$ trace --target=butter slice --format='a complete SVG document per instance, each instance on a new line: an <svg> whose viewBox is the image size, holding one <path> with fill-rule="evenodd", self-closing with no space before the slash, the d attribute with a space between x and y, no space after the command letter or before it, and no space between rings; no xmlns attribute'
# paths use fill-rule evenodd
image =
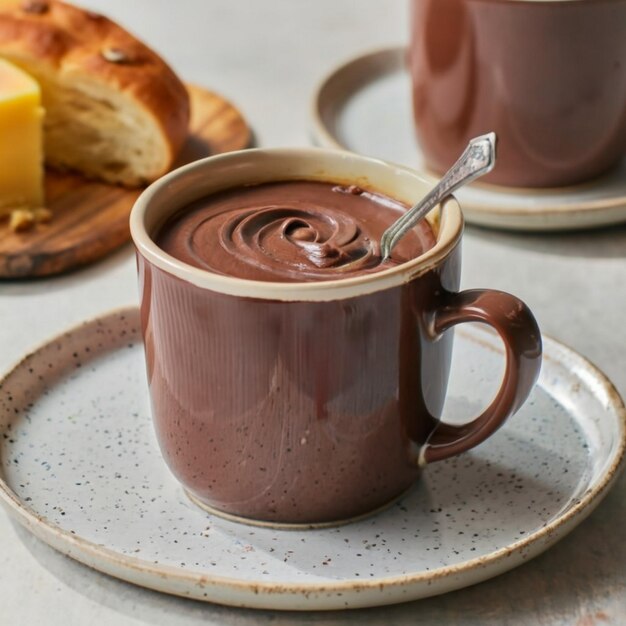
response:
<svg viewBox="0 0 626 626"><path fill-rule="evenodd" d="M9 213L15 209L34 208L42 206L44 202L43 179L43 110L41 106L41 93L38 83L25 72L6 61L0 59L0 216Z"/></svg>

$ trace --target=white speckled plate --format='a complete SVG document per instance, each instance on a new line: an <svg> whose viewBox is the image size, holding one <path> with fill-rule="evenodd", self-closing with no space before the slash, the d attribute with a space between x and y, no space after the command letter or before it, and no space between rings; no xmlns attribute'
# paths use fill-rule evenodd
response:
<svg viewBox="0 0 626 626"><path fill-rule="evenodd" d="M306 610L369 606L415 599L477 583L507 570L540 553L578 524L599 503L624 460L625 419L622 401L604 376L580 356L548 338L545 343L545 362L540 382L528 403L501 431L470 454L428 467L414 489L392 508L359 522L326 530L275 530L241 525L208 515L189 502L162 462L151 425L137 310L129 309L89 322L52 340L19 363L0 383L0 499L12 515L45 542L83 563L121 579L173 594L238 606ZM495 388L502 369L501 346L493 334L475 327L457 333L451 394L447 411L462 419L475 412Z"/></svg>
<svg viewBox="0 0 626 626"><path fill-rule="evenodd" d="M327 147L341 148L412 167L434 183L438 180L424 168L423 156L415 139L411 108L410 79L404 65L404 48L392 48L364 54L336 68L323 80L314 96L312 110L313 137L317 144ZM467 221L475 224L505 229L541 231L579 229L605 226L626 221L626 155L620 166L605 176L578 186L540 190L517 189L477 183L464 188L455 193L463 209Z"/></svg>

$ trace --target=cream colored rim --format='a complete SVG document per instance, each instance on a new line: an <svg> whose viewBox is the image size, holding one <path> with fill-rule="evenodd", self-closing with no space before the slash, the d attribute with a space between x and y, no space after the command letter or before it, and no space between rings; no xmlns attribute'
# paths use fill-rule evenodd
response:
<svg viewBox="0 0 626 626"><path fill-rule="evenodd" d="M403 68L405 48L395 47L372 50L351 58L333 69L322 79L315 90L311 104L312 133L321 146L337 150L351 151L349 147L341 143L333 133L331 125L327 123L325 111L336 109L336 104L349 95L350 90L349 86L362 86L377 77ZM611 209L626 208L626 195L617 195L609 198L593 199L565 204L535 205L531 208L511 208L506 206L506 201L504 197L498 207L486 207L475 202L463 200L463 207L466 211L486 215L520 217L543 215L600 211ZM485 192L490 192L530 198L541 195L550 195L557 196L565 192L570 193L578 189L588 190L602 180L602 176L593 180L570 186L534 189L496 185L478 181L472 184ZM423 167L415 171L432 186L439 180L438 175ZM525 2L562 2L567 0L500 0L508 2L512 1ZM568 0L575 3L583 0Z"/></svg>
<svg viewBox="0 0 626 626"><path fill-rule="evenodd" d="M431 184L410 169L347 152L310 148L244 150L207 158L177 169L151 185L138 199L131 213L130 222L131 236L139 253L149 262L167 272L202 288L229 295L285 301L325 301L359 296L402 285L435 267L452 251L461 238L463 227L462 213L455 199L448 200L439 212L437 208L427 217L437 232L437 244L418 258L389 270L351 278L321 282L284 283L253 281L219 275L187 265L166 253L155 244L150 235L174 212L194 200L216 191L243 184L302 179L352 183L376 190L411 205L430 190Z"/></svg>
<svg viewBox="0 0 626 626"><path fill-rule="evenodd" d="M566 528L579 518L588 515L598 503L616 478L626 455L626 408L620 395L608 378L592 363L571 349L544 335L546 359L554 351L563 355L559 360L567 360L573 368L601 393L616 414L620 429L620 437L612 456L613 460L595 484L563 515L527 537L485 556L469 560L459 565L445 566L433 571L410 575L383 577L365 581L357 579L336 581L332 583L275 583L259 581L252 582L179 570L170 566L156 565L135 557L123 556L110 549L79 537L52 524L47 520L36 515L25 506L0 475L0 500L16 519L40 538L57 549L95 568L125 578L117 568L164 579L170 578L190 586L201 584L255 594L280 595L308 595L313 593L358 592L366 590L379 591L395 587L407 587L412 585L459 575L475 569L482 569L506 561L512 554L538 545L542 538L549 544L553 543L555 534L562 527ZM84 325L116 315L138 315L137 308L119 309L67 329L67 333ZM22 363L26 356L9 369L0 380L0 384ZM57 341L57 337L28 352L30 355ZM95 565L105 562L108 569ZM127 573L126 580L135 581Z"/></svg>

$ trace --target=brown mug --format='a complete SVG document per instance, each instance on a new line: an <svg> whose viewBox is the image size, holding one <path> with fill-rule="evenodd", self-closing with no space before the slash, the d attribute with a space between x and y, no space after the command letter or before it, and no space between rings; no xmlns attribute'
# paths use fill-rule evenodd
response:
<svg viewBox="0 0 626 626"><path fill-rule="evenodd" d="M472 137L494 130L499 138L498 167L483 181L511 186L532 187L562 186L581 182L602 174L626 155L626 0L411 0L411 38L407 62L412 78L414 120L427 167L437 172L447 171Z"/></svg>
<svg viewBox="0 0 626 626"><path fill-rule="evenodd" d="M151 238L168 217L193 201L217 191L253 183L303 179L331 181L371 188L410 205L428 191L428 183L410 170L344 152L309 149L272 149L235 152L192 163L155 182L141 195L131 214L131 232L137 250L142 322L154 423L164 459L190 496L205 509L233 517L278 524L323 524L355 518L388 504L412 485L424 464L444 459L474 447L494 432L526 399L539 373L541 354L540 332L531 313L519 299L500 291L475 290L458 293L463 217L454 198L429 216L437 244L417 259L384 271L340 280L300 283L262 282L222 276L187 265L163 252ZM479 417L461 427L440 423L450 364L454 324L471 321L488 323L499 332L506 347L507 368L502 385L491 405Z"/></svg>

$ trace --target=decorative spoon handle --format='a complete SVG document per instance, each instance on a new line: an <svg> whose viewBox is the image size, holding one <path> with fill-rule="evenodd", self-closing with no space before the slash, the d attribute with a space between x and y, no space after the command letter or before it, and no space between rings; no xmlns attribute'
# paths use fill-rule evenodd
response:
<svg viewBox="0 0 626 626"><path fill-rule="evenodd" d="M496 134L492 132L472 139L461 156L440 181L425 197L405 213L383 233L380 244L382 260L385 261L390 255L392 250L405 233L421 220L434 208L460 187L473 181L491 171L495 165L496 155Z"/></svg>

